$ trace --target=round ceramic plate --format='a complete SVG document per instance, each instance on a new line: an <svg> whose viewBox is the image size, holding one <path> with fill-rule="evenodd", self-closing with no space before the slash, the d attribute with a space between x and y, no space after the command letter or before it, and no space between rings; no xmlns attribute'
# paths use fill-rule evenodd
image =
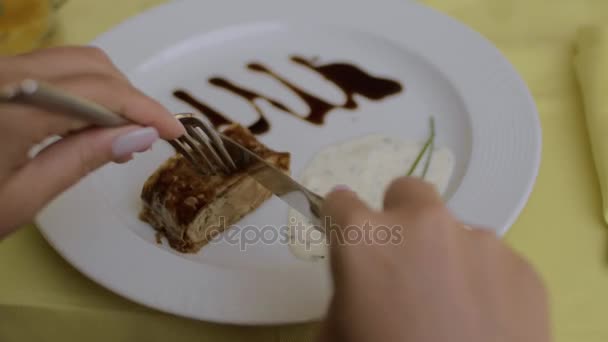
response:
<svg viewBox="0 0 608 342"><path fill-rule="evenodd" d="M438 145L451 148L456 162L445 196L450 208L464 221L493 229L502 236L523 208L537 175L541 148L541 133L535 105L523 81L496 48L475 32L448 17L423 6L400 0L364 1L340 0L285 1L281 0L189 0L170 3L137 16L98 38L93 44L102 47L137 86L175 112L192 112L196 109L172 95L179 88L246 126L256 121L257 113L246 100L208 83L209 78L217 76L275 98L301 114L307 107L294 93L270 77L246 69L249 62L261 62L290 81L332 103L344 102L344 94L317 74L293 63L289 58L297 54L318 64L351 63L370 75L399 81L405 90L376 102L357 95L358 109L335 109L328 115L324 125L314 125L279 111L261 99L257 102L271 124L270 130L258 138L273 149L292 152L292 173L297 177L317 151L332 144L376 132L418 142L427 137L429 115L435 116ZM138 219L140 191L145 180L172 152L167 143L159 143L127 165L109 165L91 175L51 203L37 218L41 231L58 252L84 274L113 291L136 302L171 313L202 320L244 324L275 324L322 319L331 295L331 282L326 263L309 263L295 259L284 243L217 241L196 254L182 255L156 243L154 231ZM239 226L285 226L289 208L275 197L240 222Z"/></svg>

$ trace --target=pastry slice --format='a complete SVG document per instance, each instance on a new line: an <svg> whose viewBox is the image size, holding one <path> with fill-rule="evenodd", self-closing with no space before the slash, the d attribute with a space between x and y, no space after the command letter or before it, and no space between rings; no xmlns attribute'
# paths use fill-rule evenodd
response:
<svg viewBox="0 0 608 342"><path fill-rule="evenodd" d="M271 196L270 192L247 175L247 170L241 170L229 175L202 175L193 169L187 160L180 155L175 155L169 159L154 172L145 183L141 195L144 204L140 216L142 220L149 223L161 234L167 238L172 248L185 253L196 253L215 236L234 224L247 214L257 208ZM237 124L233 124L225 129L223 133L285 172L289 172L290 154L282 152L275 152L259 142L249 130Z"/></svg>

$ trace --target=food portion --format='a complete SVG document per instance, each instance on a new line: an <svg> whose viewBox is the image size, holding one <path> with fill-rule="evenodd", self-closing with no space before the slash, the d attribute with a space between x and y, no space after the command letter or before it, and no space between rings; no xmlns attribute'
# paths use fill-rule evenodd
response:
<svg viewBox="0 0 608 342"><path fill-rule="evenodd" d="M335 186L341 184L348 186L373 208L380 209L382 205L384 192L392 180L410 173L414 176L423 177L427 181L435 185L440 193L445 193L454 165L453 154L446 148L434 148L428 141L424 144L410 142L382 135L371 135L328 147L317 154L304 171L301 177L302 184L320 195L325 195ZM327 256L327 246L323 233L313 228L312 224L295 210L291 210L289 219L290 233L290 249L296 257L306 260L318 260ZM431 149L428 154L422 157L421 152Z"/></svg>
<svg viewBox="0 0 608 342"><path fill-rule="evenodd" d="M270 197L271 193L247 175L247 170L241 170L230 175L202 175L195 170L186 159L179 155L174 155L155 171L145 183L141 195L144 205L139 217L151 225L167 238L172 248L185 253L196 253L214 237L238 221L244 216L258 207ZM289 172L290 157L289 153L273 151L259 142L249 130L237 124L232 124L224 130L223 134L244 146L285 172Z"/></svg>

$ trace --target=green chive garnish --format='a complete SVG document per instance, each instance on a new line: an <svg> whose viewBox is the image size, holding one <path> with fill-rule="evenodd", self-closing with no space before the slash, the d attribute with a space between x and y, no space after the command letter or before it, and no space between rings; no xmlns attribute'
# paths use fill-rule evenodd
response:
<svg viewBox="0 0 608 342"><path fill-rule="evenodd" d="M424 155L431 145L433 145L435 135L435 131L434 118L430 116L430 121L431 133L429 137L423 146L417 157L407 173L407 176L411 176L413 174L421 160ZM423 179L426 174L427 168L428 170L428 165L425 165L425 170L423 174ZM430 165L430 161L428 158L427 161ZM432 154L432 149L431 152Z"/></svg>
<svg viewBox="0 0 608 342"><path fill-rule="evenodd" d="M429 148L429 152L428 152L423 171L422 175L422 179L425 179L429 168L430 166L434 150L434 145L435 129L434 120L432 116L430 120L431 132L431 142Z"/></svg>

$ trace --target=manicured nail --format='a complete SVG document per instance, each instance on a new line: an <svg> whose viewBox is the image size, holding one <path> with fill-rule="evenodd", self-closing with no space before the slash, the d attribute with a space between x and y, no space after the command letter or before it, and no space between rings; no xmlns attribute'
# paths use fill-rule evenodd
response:
<svg viewBox="0 0 608 342"><path fill-rule="evenodd" d="M125 159L132 155L133 153L145 151L151 147L153 143L159 139L158 131L152 127L147 127L134 130L115 139L112 146L112 152L115 159Z"/></svg>
<svg viewBox="0 0 608 342"><path fill-rule="evenodd" d="M331 190L334 191L353 191L346 185L337 185Z"/></svg>

